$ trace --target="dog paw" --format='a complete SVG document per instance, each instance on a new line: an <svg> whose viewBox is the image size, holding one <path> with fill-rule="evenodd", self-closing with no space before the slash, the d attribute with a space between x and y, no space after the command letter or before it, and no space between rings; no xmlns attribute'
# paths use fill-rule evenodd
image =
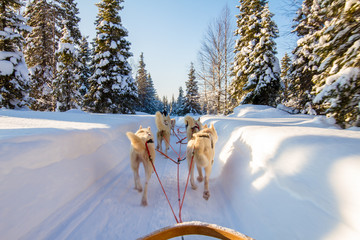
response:
<svg viewBox="0 0 360 240"><path fill-rule="evenodd" d="M209 199L210 195L209 191L204 191L203 196L204 199L207 200Z"/></svg>
<svg viewBox="0 0 360 240"><path fill-rule="evenodd" d="M142 192L142 187L141 186L139 187L135 187L135 188L138 192Z"/></svg>
<svg viewBox="0 0 360 240"><path fill-rule="evenodd" d="M141 204L141 205L145 207L145 206L149 205L148 204L146 199L142 199Z"/></svg>
<svg viewBox="0 0 360 240"><path fill-rule="evenodd" d="M197 189L197 185L193 184L191 186L193 190L196 190Z"/></svg>
<svg viewBox="0 0 360 240"><path fill-rule="evenodd" d="M198 176L197 178L198 182L202 182L203 181L203 177L202 176Z"/></svg>

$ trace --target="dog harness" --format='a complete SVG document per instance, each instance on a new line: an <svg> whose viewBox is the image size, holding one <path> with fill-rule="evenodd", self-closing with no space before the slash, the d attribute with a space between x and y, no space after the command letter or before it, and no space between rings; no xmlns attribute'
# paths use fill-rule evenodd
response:
<svg viewBox="0 0 360 240"><path fill-rule="evenodd" d="M214 148L213 144L213 140L210 134L202 134L195 136L198 137L209 138L211 142L211 148L213 149Z"/></svg>

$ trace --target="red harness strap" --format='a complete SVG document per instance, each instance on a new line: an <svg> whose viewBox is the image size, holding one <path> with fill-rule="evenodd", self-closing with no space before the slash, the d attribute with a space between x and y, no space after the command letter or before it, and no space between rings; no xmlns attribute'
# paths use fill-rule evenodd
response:
<svg viewBox="0 0 360 240"><path fill-rule="evenodd" d="M175 219L177 223L182 223L181 214L182 209L184 202L185 197L188 184L192 167L193 163L194 154L192 154L192 156L189 171L185 187L183 197L181 203L180 200L180 196L179 177L179 172L180 158L178 158L178 167L177 171L178 179L178 191L179 211L179 217L180 221L178 220L171 204L164 188L157 172L152 159L150 153L148 146L148 143L154 142L152 140L152 138L145 143L146 147L149 157L149 159L153 167L155 173L157 177L162 189L170 207Z"/></svg>
<svg viewBox="0 0 360 240"><path fill-rule="evenodd" d="M148 146L148 142L146 142L146 148L149 155L149 158L152 165L155 173L157 177L163 191L168 202L172 212L174 216L177 223L179 223L179 222L172 207L167 195L163 186L157 172L153 162L151 158Z"/></svg>

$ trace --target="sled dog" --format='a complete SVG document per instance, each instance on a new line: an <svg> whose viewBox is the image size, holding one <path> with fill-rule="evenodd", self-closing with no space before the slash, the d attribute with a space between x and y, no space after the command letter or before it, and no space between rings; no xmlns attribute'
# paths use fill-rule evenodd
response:
<svg viewBox="0 0 360 240"><path fill-rule="evenodd" d="M162 143L164 140L165 144L165 153L167 156L167 150L169 149L170 139L170 127L171 121L169 115L165 116L158 111L155 116L155 121L157 128L157 144L156 149L161 151L162 153Z"/></svg>
<svg viewBox="0 0 360 240"><path fill-rule="evenodd" d="M196 120L190 116L186 116L184 119L185 124L186 128L187 138L189 142L193 134L201 130L203 127L200 121L200 118L197 119L199 120Z"/></svg>
<svg viewBox="0 0 360 240"><path fill-rule="evenodd" d="M202 168L204 168L205 172L203 199L208 200L210 196L209 187L209 177L211 173L212 167L214 161L215 149L215 144L218 140L218 136L213 124L212 123L209 129L206 124L203 130L193 134L193 138L188 142L186 156L188 164L189 170L191 169L190 182L193 190L197 188L194 179L194 172L195 162L198 171L198 175L197 180L201 183L203 179ZM190 164L192 160L192 165Z"/></svg>
<svg viewBox="0 0 360 240"><path fill-rule="evenodd" d="M170 121L171 123L171 129L174 133L175 131L175 129L176 121L173 117Z"/></svg>
<svg viewBox="0 0 360 240"><path fill-rule="evenodd" d="M146 179L143 193L141 203L141 205L146 206L148 205L147 198L147 193L148 185L151 175L154 171L151 161L155 162L155 148L153 139L153 135L151 131L150 127L143 129L141 125L139 129L135 134L131 132L127 132L126 134L129 139L131 143L130 152L130 157L131 167L134 173L135 189L140 192L142 191L142 187L139 174L139 167L140 163L143 163L145 175Z"/></svg>

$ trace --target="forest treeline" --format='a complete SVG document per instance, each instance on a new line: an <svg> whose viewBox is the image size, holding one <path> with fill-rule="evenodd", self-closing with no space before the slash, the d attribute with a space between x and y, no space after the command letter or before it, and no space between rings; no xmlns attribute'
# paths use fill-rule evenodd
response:
<svg viewBox="0 0 360 240"><path fill-rule="evenodd" d="M71 109L81 109L88 112L105 113L134 113L138 111L146 112L151 114L164 109L174 115L197 114L227 114L240 104L258 104L276 107L280 106L290 112L323 115L334 118L342 128L360 125L360 2L356 0L304 0L299 7L293 22L293 32L298 38L296 46L290 54L286 53L280 63L276 56L276 42L279 32L266 0L239 0L235 23L227 6L208 28L201 47L196 64L189 63L188 79L184 79L186 90L179 87L178 98L167 99L158 97L150 72L146 69L145 57L142 52L135 72L128 62L131 55L127 29L122 24L120 15L123 10L123 0L104 0L97 3L98 11L95 22L96 36L91 42L81 34L79 27L79 11L75 0L0 0L0 107L12 109L28 108L38 111L67 111Z"/></svg>

